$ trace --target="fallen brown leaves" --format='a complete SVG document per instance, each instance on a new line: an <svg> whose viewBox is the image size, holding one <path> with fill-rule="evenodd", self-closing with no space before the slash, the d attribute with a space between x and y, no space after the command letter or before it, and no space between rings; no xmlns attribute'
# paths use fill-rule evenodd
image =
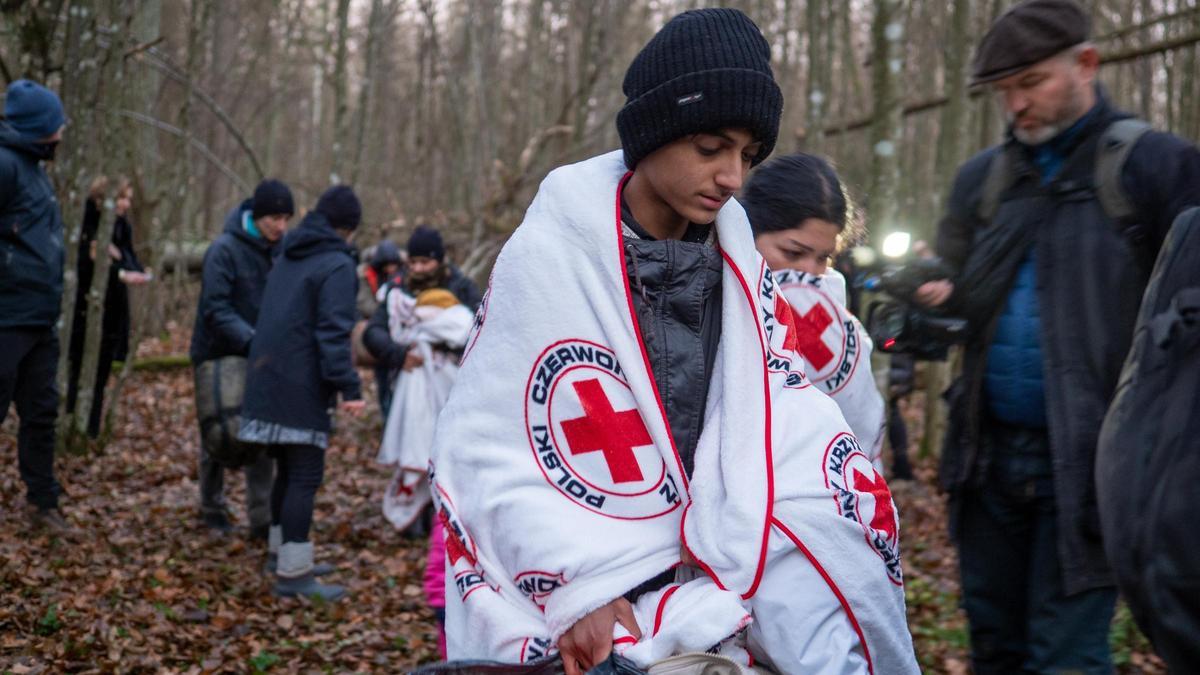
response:
<svg viewBox="0 0 1200 675"><path fill-rule="evenodd" d="M314 534L319 559L337 565L336 582L350 587L350 600L330 605L274 598L262 570L266 545L245 541L244 482L239 472L226 473L226 494L240 531L224 539L210 536L198 521L196 469L198 446L190 368L158 373L135 373L126 388L113 441L101 455L58 457L55 469L68 494L62 501L65 513L81 533L75 542L29 533L24 516L24 489L17 470L14 414L0 429L0 578L0 673L92 672L401 672L420 662L436 660L436 623L418 587L425 563L425 542L404 541L381 516L379 504L391 472L374 463L379 414L343 426L328 453L325 484L318 495Z"/></svg>

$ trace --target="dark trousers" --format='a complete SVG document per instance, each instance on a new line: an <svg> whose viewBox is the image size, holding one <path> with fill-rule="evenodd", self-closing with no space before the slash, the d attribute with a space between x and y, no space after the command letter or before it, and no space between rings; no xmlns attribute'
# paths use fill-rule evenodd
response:
<svg viewBox="0 0 1200 675"><path fill-rule="evenodd" d="M1026 673L1112 674L1113 670L1107 639L1117 594L1114 588L1095 589L1068 596L1064 593L1057 541L1056 513L1048 439L1044 431L995 426L987 431L993 444L993 464L984 487L955 495L958 521L956 525L964 608L969 618L974 672L978 675Z"/></svg>
<svg viewBox="0 0 1200 675"><path fill-rule="evenodd" d="M59 353L58 337L53 327L39 328L0 328L0 424L6 418L10 403L15 402L19 418L18 447L19 473L26 486L28 502L40 508L56 508L61 488L54 476L53 469L58 393L55 380Z"/></svg>
<svg viewBox="0 0 1200 675"><path fill-rule="evenodd" d="M377 365L374 370L377 387L378 398L383 419L385 426L390 410L393 392L391 384L391 369L385 366Z"/></svg>
<svg viewBox="0 0 1200 675"><path fill-rule="evenodd" d="M242 467L241 471L245 477L247 522L250 528L254 528L267 525L271 515L270 498L273 488L273 480L275 461L264 452L254 463ZM226 501L224 495L225 476L227 472L237 471L225 467L212 458L212 454L203 432L201 436L198 476L200 491L201 513L206 515L226 512Z"/></svg>
<svg viewBox="0 0 1200 675"><path fill-rule="evenodd" d="M893 477L897 479L908 480L914 478L908 452L908 436L906 424L899 407L902 395L889 396L886 430L888 441L893 453Z"/></svg>
<svg viewBox="0 0 1200 675"><path fill-rule="evenodd" d="M272 445L270 451L276 462L276 472L271 494L271 524L281 526L283 543L300 543L308 541L313 517L315 495L323 479L325 450L316 446L306 445Z"/></svg>

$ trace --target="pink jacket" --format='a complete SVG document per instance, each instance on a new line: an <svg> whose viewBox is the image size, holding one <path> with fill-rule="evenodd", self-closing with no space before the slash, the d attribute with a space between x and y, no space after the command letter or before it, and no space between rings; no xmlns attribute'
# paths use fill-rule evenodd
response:
<svg viewBox="0 0 1200 675"><path fill-rule="evenodd" d="M439 518L434 517L430 535L429 552L423 583L423 587L429 606L436 608L444 608L446 604L445 597L445 561L446 557L445 542L443 527Z"/></svg>

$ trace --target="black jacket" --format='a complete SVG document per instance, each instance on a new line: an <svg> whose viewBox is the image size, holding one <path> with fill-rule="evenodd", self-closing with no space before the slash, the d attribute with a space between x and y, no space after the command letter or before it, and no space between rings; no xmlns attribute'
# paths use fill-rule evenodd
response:
<svg viewBox="0 0 1200 675"><path fill-rule="evenodd" d="M264 239L254 237L242 228L242 214L251 208L250 200L246 200L226 216L223 233L210 245L203 259L202 284L189 354L194 364L231 355L244 356L248 354L272 261L273 246Z"/></svg>
<svg viewBox="0 0 1200 675"><path fill-rule="evenodd" d="M50 327L56 323L60 312L64 258L63 229L60 210L51 182L40 164L39 146L22 137L5 122L0 119L0 327Z"/></svg>
<svg viewBox="0 0 1200 675"><path fill-rule="evenodd" d="M986 360L996 322L1020 262L1030 247L1035 245L1047 414L1057 508L1058 546L1067 593L1112 584L1100 539L1093 475L1097 436L1126 354L1149 270L1144 260L1158 248L1176 215L1190 205L1200 204L1200 152L1188 142L1167 133L1149 132L1136 143L1123 168L1122 185L1139 212L1137 223L1116 224L1103 212L1093 188L1094 159L1099 138L1112 121L1127 116L1111 108L1101 95L1096 112L1079 132L1059 173L1044 187L1035 164L1023 147L1014 184L1003 194L992 222L982 222L977 214L988 166L1001 146L984 151L960 167L938 235L938 251L956 272L955 289L947 310L967 317L974 331L964 351L963 374L949 390L950 416L942 457L941 480L945 490L985 486L991 458L983 428L988 422L983 384Z"/></svg>
<svg viewBox="0 0 1200 675"><path fill-rule="evenodd" d="M119 279L119 271L145 272L134 250L132 226L124 216L117 216L113 226L111 242L121 254L120 260L111 262L102 316L102 352L110 355L113 360L124 361L127 356L130 333L130 309L128 289ZM95 265L91 255L91 247L98 231L101 212L93 200L89 199L85 201L84 218L77 261L77 280L70 349L72 362L81 362L87 323L87 293L91 285ZM96 245L96 255L106 255L106 246Z"/></svg>
<svg viewBox="0 0 1200 675"><path fill-rule="evenodd" d="M363 342L369 353L374 356L380 366L393 370L401 368L408 350L408 346L392 342L388 326L387 302L381 302L373 313L363 334ZM446 289L453 293L460 303L469 308L472 312L476 311L481 301L481 294L475 283L454 266L447 265L448 274L445 284Z"/></svg>
<svg viewBox="0 0 1200 675"><path fill-rule="evenodd" d="M245 396L242 411L244 432L249 419L272 428L328 433L331 428L329 412L340 392L343 400L361 399L361 382L352 364L350 337L356 315L357 277L354 250L336 233L322 214L313 211L283 239L281 252L269 274L249 355Z"/></svg>

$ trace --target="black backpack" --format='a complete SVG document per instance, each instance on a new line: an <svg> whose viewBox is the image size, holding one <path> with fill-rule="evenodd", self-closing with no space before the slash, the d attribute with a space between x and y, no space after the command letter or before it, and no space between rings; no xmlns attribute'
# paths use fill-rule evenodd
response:
<svg viewBox="0 0 1200 675"><path fill-rule="evenodd" d="M1095 469L1097 496L1106 553L1119 586L1139 625L1174 672L1189 672L1200 663L1200 532L1196 515L1200 500L1200 208L1192 208L1177 217L1158 257L1141 306L1131 348L1122 371L1116 393L1100 431Z"/></svg>

